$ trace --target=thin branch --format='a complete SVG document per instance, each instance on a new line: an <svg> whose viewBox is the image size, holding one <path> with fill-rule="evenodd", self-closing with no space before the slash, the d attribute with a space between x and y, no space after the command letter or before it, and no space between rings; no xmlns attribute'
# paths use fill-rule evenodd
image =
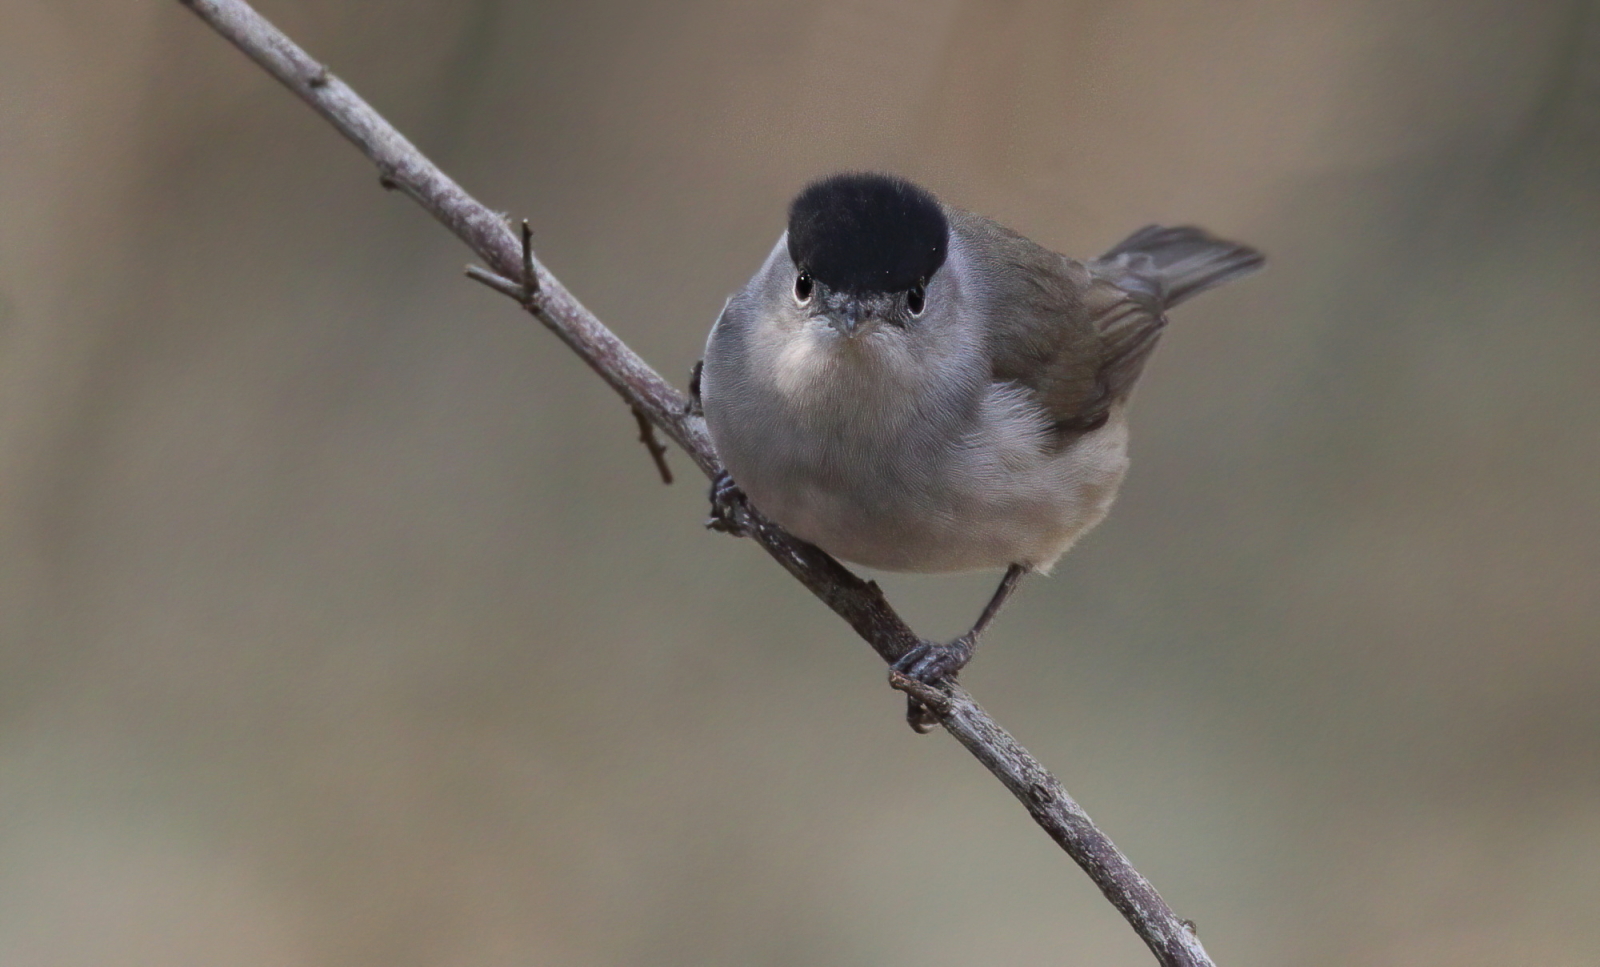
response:
<svg viewBox="0 0 1600 967"><path fill-rule="evenodd" d="M490 268L469 268L468 275L521 303L587 363L636 413L671 437L709 478L721 471L702 418L690 412L687 400L600 322L533 257L526 222L520 240L501 216L479 203L442 172L338 78L240 0L178 0L332 123L378 167L381 183L412 198L469 246ZM1040 826L1089 874L1165 967L1210 967L1211 962L1190 926L1181 921L1052 776L957 685L933 688L893 675L892 685L913 695L936 715L943 726L1017 797ZM886 662L893 662L920 641L872 582L862 580L819 549L790 535L746 504L738 510L740 529L853 627Z"/></svg>
<svg viewBox="0 0 1600 967"><path fill-rule="evenodd" d="M673 483L673 475L666 461L666 447L658 441L654 433L654 427L642 411L634 407L631 411L639 428L639 442L645 446L657 468L663 483L668 486Z"/></svg>
<svg viewBox="0 0 1600 967"><path fill-rule="evenodd" d="M516 300L521 301L527 298L527 289L522 285L505 278L478 266L468 266L465 272L466 276L504 295Z"/></svg>

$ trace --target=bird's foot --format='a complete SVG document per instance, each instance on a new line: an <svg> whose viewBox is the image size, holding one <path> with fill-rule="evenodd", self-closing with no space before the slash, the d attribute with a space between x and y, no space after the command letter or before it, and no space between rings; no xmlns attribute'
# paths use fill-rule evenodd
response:
<svg viewBox="0 0 1600 967"><path fill-rule="evenodd" d="M704 525L709 529L737 536L748 536L748 530L745 523L747 500L746 496L733 480L727 471L721 471L713 480L710 491L711 512Z"/></svg>
<svg viewBox="0 0 1600 967"><path fill-rule="evenodd" d="M947 643L924 641L914 647L893 664L894 669L903 675L929 685L935 685L954 679L961 669L972 659L975 638L969 633Z"/></svg>
<svg viewBox="0 0 1600 967"><path fill-rule="evenodd" d="M930 686L951 682L972 657L975 637L971 632L947 643L924 641L914 647L893 664L892 669L901 675ZM906 721L914 731L924 734L930 732L938 723L938 719L930 709L915 697L907 694Z"/></svg>

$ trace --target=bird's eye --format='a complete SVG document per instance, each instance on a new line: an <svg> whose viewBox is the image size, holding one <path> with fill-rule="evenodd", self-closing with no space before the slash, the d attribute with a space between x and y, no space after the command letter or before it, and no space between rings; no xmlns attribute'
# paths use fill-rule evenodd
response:
<svg viewBox="0 0 1600 967"><path fill-rule="evenodd" d="M802 305L808 304L812 296L814 286L812 278L807 271L802 270L797 274L794 284L794 295L797 302Z"/></svg>
<svg viewBox="0 0 1600 967"><path fill-rule="evenodd" d="M907 293L906 298L907 307L913 317L919 317L925 309L926 290L924 285L918 284L910 289Z"/></svg>

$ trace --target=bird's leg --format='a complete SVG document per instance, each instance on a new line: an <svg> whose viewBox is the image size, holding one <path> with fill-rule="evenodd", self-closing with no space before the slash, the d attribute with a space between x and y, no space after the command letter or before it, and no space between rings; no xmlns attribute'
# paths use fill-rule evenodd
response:
<svg viewBox="0 0 1600 967"><path fill-rule="evenodd" d="M747 498L726 470L718 473L712 483L709 496L711 506L710 515L705 524L706 528L737 536L746 536L746 529L743 519Z"/></svg>
<svg viewBox="0 0 1600 967"><path fill-rule="evenodd" d="M1009 568L976 622L969 631L948 643L924 641L901 657L895 664L895 669L908 677L930 684L951 678L969 662L978 639L999 612L1026 572L1022 565L1013 564Z"/></svg>
<svg viewBox="0 0 1600 967"><path fill-rule="evenodd" d="M703 403L701 392L701 384L703 369L703 359L695 362L691 369L688 390L688 399L685 405L685 413L694 416L704 417Z"/></svg>
<svg viewBox="0 0 1600 967"><path fill-rule="evenodd" d="M1022 565L1012 563L975 623L969 631L948 643L924 641L903 655L893 666L896 671L906 676L931 685L954 678L971 659L976 643L1007 601L1028 570ZM917 700L908 696L907 720L915 731L926 733L937 723L929 711Z"/></svg>

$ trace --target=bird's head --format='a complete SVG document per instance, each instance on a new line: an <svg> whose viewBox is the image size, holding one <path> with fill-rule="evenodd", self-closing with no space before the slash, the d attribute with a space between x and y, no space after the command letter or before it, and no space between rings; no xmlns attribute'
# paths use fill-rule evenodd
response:
<svg viewBox="0 0 1600 967"><path fill-rule="evenodd" d="M887 326L905 329L915 325L929 309L929 284L944 264L949 248L950 227L942 206L929 192L903 179L876 173L843 173L812 182L796 196L790 206L786 248L793 269L789 295L797 309L825 323L846 339Z"/></svg>

